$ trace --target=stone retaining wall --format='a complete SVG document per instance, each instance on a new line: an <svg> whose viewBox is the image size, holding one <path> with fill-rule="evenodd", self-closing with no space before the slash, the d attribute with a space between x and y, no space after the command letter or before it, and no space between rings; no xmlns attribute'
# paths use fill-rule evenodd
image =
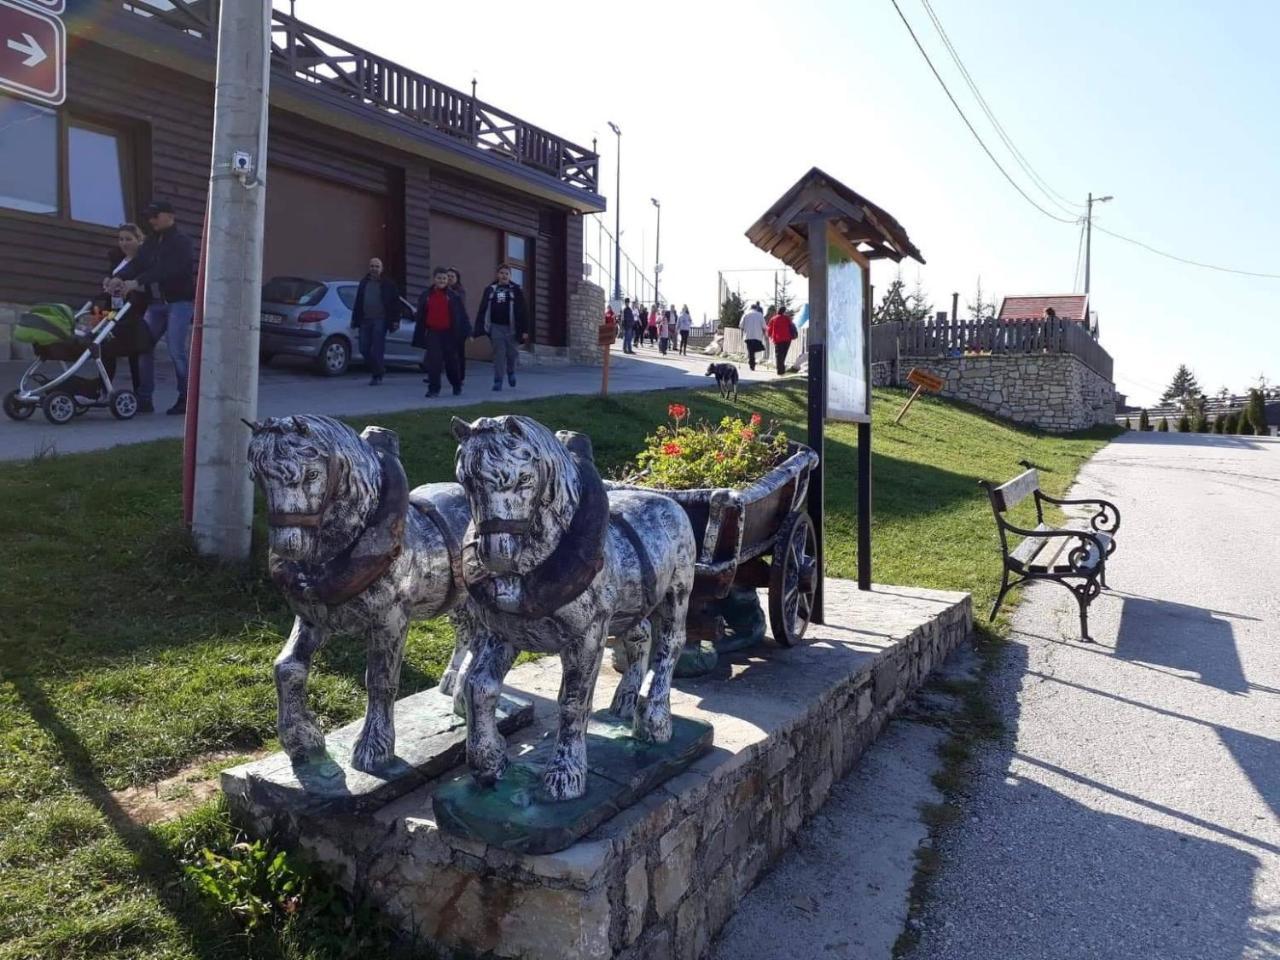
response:
<svg viewBox="0 0 1280 960"><path fill-rule="evenodd" d="M579 282L569 297L568 308L568 359L576 363L602 363L603 349L598 343L598 328L604 321L605 305L605 294L602 287L584 280Z"/></svg>
<svg viewBox="0 0 1280 960"><path fill-rule="evenodd" d="M931 372L947 381L941 395L965 401L1005 419L1034 426L1050 432L1065 433L1101 424L1111 425L1115 417L1115 386L1075 357L1067 354L1042 354L940 358L919 358L903 357L898 360L898 376L905 386L905 376L913 366Z"/></svg>
<svg viewBox="0 0 1280 960"><path fill-rule="evenodd" d="M363 890L411 931L445 951L505 958L699 959L747 891L791 843L802 824L822 806L834 781L849 771L892 714L947 654L970 635L972 620L969 595L895 587L860 593L850 581L827 580L827 626L811 626L807 645L786 649L767 644L725 659L711 676L679 682L673 698L675 712L713 723L716 747L694 765L566 850L551 855L519 855L450 835L435 826L430 783L364 818L303 817L254 805L237 786L234 770L224 774L224 788L236 817L257 833L285 836L350 888ZM535 701L535 725L510 739L513 756L547 734L554 720L560 666L553 657L513 669L507 682ZM606 705L618 677L604 666L595 703Z"/></svg>

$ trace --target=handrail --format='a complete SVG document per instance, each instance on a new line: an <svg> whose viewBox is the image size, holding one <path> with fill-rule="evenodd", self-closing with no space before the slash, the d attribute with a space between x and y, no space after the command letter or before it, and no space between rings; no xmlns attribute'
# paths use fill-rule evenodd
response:
<svg viewBox="0 0 1280 960"><path fill-rule="evenodd" d="M272 10L271 57L273 70L354 100L383 113L409 119L489 153L544 173L571 187L595 194L598 187L598 154L544 130L501 109L306 24L284 12ZM209 43L215 42L217 0L106 0L128 11L160 22Z"/></svg>

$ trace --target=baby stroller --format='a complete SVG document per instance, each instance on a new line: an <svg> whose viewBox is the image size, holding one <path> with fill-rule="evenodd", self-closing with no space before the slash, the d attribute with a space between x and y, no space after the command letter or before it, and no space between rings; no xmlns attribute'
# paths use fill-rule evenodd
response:
<svg viewBox="0 0 1280 960"><path fill-rule="evenodd" d="M117 310L100 311L90 300L76 314L65 304L41 304L21 316L13 335L16 341L31 344L37 357L23 374L17 388L4 396L3 405L4 413L14 420L26 420L39 406L50 423L62 425L93 408L107 408L116 419L129 420L138 412L138 400L133 391L114 388L103 361L113 354L112 335L132 307L127 301ZM60 370L44 371L45 364L59 364Z"/></svg>

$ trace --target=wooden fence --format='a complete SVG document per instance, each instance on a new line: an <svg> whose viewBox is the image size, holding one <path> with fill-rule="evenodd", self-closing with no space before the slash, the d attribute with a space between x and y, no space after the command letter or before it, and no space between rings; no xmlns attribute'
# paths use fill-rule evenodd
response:
<svg viewBox="0 0 1280 960"><path fill-rule="evenodd" d="M898 357L954 357L998 355L1070 354L1074 356L1109 381L1113 380L1113 359L1093 338L1084 324L1059 318L1044 320L967 320L941 322L931 320L880 324L873 328L873 360L879 359L878 350L886 350L889 342L895 342Z"/></svg>

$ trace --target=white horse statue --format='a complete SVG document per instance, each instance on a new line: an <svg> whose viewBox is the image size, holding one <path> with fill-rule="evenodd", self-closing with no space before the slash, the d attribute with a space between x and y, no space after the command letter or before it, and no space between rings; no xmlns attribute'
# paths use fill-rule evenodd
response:
<svg viewBox="0 0 1280 960"><path fill-rule="evenodd" d="M270 571L296 615L292 631L273 667L278 697L278 734L287 753L297 763L324 754L325 740L306 704L306 684L313 656L335 632L365 638L367 706L363 727L354 747L352 766L374 773L394 757L395 749L394 706L409 622L453 610L457 639L453 661L441 684L442 692L451 693L471 634L469 619L462 609L467 595L461 579L461 539L470 520L466 499L457 483L428 484L409 491L394 432L370 426L359 436L349 427L327 416L296 416L249 424L253 432L248 453L251 475L267 500Z"/></svg>
<svg viewBox="0 0 1280 960"><path fill-rule="evenodd" d="M552 800L579 798L587 789L586 729L607 636L621 638L627 667L610 709L631 724L637 739L665 743L672 735L670 694L672 675L685 640L686 610L693 582L696 544L685 510L664 495L637 491L607 492L591 461L589 440L573 433L556 435L528 417L504 416L467 422L454 417L452 429L459 442L455 471L469 501L473 520L464 543L464 570L476 622L470 664L460 688L467 715L467 760L478 782L491 785L503 775L509 760L494 717L502 682L520 650L559 654L562 666L559 725L554 752L543 774L544 789Z"/></svg>

